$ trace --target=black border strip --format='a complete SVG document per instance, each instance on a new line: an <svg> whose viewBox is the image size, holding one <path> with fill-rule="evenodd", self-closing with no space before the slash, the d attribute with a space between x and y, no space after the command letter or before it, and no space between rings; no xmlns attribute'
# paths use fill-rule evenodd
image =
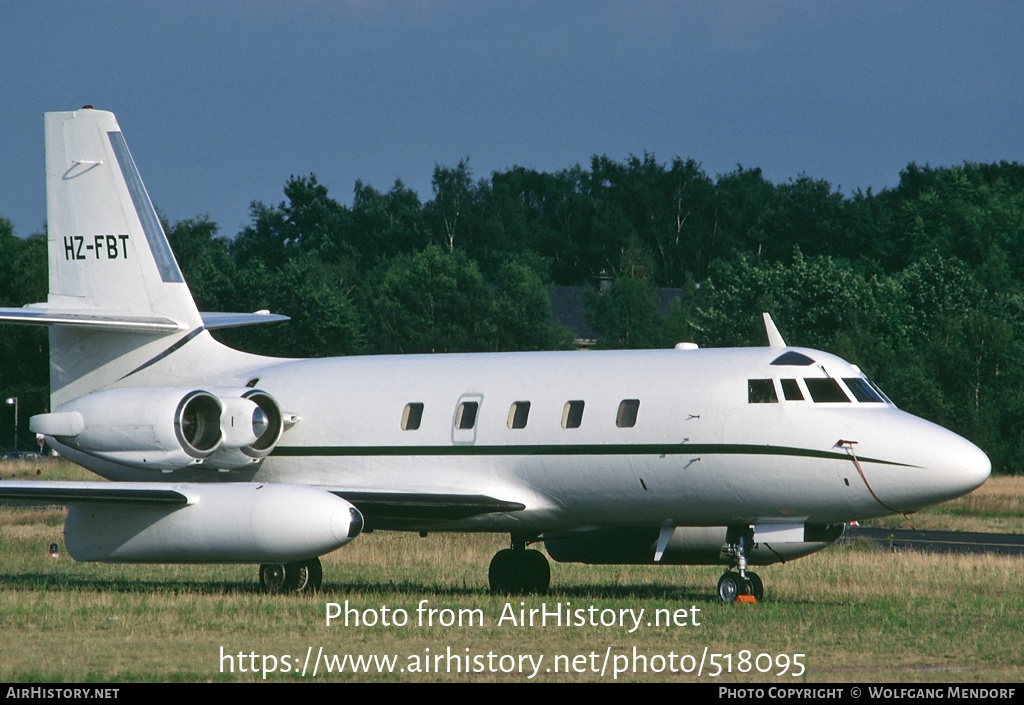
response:
<svg viewBox="0 0 1024 705"><path fill-rule="evenodd" d="M279 457L382 457L407 456L549 456L586 455L604 456L631 455L685 455L702 454L784 456L850 461L850 456L846 453L792 447L743 444L617 444L563 445L550 444L546 445L474 445L428 446L279 446L270 454ZM860 457L862 462L904 467L918 467L910 464L880 459Z"/></svg>

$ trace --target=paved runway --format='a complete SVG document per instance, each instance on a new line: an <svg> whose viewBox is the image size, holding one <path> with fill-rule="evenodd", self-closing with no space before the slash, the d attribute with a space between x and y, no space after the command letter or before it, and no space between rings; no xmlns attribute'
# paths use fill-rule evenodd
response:
<svg viewBox="0 0 1024 705"><path fill-rule="evenodd" d="M1003 534L939 531L920 531L912 529L900 529L896 530L850 527L841 541L851 541L857 539L866 539L884 549L913 550L941 553L992 553L1006 555L1024 555L1024 534Z"/></svg>

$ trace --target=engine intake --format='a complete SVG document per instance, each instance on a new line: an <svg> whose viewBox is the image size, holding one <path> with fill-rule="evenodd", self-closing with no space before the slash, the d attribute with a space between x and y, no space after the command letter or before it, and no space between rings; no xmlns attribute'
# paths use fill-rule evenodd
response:
<svg viewBox="0 0 1024 705"><path fill-rule="evenodd" d="M274 397L264 391L247 388L243 390L216 390L221 400L224 410L221 417L221 430L224 436L224 441L219 449L207 459L206 465L222 470L238 469L260 461L272 451L280 439L284 428L282 411Z"/></svg>
<svg viewBox="0 0 1024 705"><path fill-rule="evenodd" d="M218 400L207 392L195 391L184 397L175 412L174 424L177 437L186 453L196 458L206 457L216 450L221 441L221 431L220 426L221 406Z"/></svg>

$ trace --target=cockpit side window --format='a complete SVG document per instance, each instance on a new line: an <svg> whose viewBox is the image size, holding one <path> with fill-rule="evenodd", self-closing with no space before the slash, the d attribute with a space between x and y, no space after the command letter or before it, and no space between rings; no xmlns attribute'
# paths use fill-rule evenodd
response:
<svg viewBox="0 0 1024 705"><path fill-rule="evenodd" d="M876 393L882 398L884 402L890 405L895 406L894 402L869 378L865 378L867 382Z"/></svg>
<svg viewBox="0 0 1024 705"><path fill-rule="evenodd" d="M782 379L781 382L784 398L788 401L800 401L804 400L803 394L796 380L794 379Z"/></svg>
<svg viewBox="0 0 1024 705"><path fill-rule="evenodd" d="M778 403L779 400L772 379L750 379L748 382L748 403Z"/></svg>
<svg viewBox="0 0 1024 705"><path fill-rule="evenodd" d="M858 402L879 403L884 403L883 399L872 387L865 379L857 377L852 378L843 378L843 380L850 391L854 396Z"/></svg>
<svg viewBox="0 0 1024 705"><path fill-rule="evenodd" d="M805 378L804 381L813 401L817 403L840 402L850 402L850 400L835 379L829 378Z"/></svg>

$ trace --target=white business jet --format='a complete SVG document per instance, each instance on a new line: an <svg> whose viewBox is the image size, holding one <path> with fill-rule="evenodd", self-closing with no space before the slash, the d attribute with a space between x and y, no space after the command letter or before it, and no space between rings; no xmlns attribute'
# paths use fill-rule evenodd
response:
<svg viewBox="0 0 1024 705"><path fill-rule="evenodd" d="M544 591L551 574L544 554L526 547L541 540L555 561L595 563L723 564L717 592L723 601L763 596L763 581L748 567L792 559L823 548L840 537L846 521L914 510L967 493L986 481L991 463L979 448L947 430L899 410L856 366L823 351L788 347L766 314L767 348L705 349L684 343L671 350L374 356L303 360L268 358L231 350L211 338L210 329L284 319L269 315L198 312L113 114L88 108L46 115L49 292L47 302L0 311L0 321L50 326L51 411L31 418L31 428L62 454L112 482L0 482L0 499L68 504L65 545L76 560L116 562L227 562L260 564L260 584L269 591L315 590L322 580L320 557L371 529L509 533L512 545L493 556L489 584L495 591Z"/></svg>

